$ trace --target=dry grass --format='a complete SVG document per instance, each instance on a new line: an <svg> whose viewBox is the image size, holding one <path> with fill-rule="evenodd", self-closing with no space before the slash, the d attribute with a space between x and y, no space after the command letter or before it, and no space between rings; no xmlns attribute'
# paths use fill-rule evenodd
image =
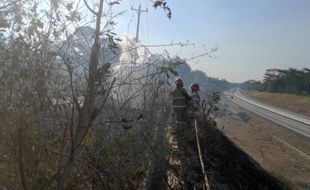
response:
<svg viewBox="0 0 310 190"><path fill-rule="evenodd" d="M293 95L291 94L275 93L259 92L250 91L244 93L250 97L254 98L266 103L292 111L298 113L305 115L310 116L310 97Z"/></svg>
<svg viewBox="0 0 310 190"><path fill-rule="evenodd" d="M301 155L297 152L286 145L276 140L278 138L295 147L307 154L310 155L310 140L264 119L232 103L228 100L224 98L223 101L223 106L227 111L223 116L217 119L218 127L221 128L224 126L224 132L228 137L249 154L266 169L276 176L280 176L284 179L291 182L302 189L310 189L310 160ZM244 115L247 115L247 120L244 120Z"/></svg>

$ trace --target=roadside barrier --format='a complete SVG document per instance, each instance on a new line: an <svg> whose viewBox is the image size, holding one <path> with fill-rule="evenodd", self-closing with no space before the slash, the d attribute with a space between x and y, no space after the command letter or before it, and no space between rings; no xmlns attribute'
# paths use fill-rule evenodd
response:
<svg viewBox="0 0 310 190"><path fill-rule="evenodd" d="M264 109L277 114L293 120L298 121L298 122L303 123L307 125L310 125L310 119L307 119L303 117L301 117L297 115L288 113L283 111L279 109L274 108L270 106L265 105L261 103L256 102L252 100L249 98L243 97L236 94L234 94L234 96L247 102L252 104L256 106Z"/></svg>

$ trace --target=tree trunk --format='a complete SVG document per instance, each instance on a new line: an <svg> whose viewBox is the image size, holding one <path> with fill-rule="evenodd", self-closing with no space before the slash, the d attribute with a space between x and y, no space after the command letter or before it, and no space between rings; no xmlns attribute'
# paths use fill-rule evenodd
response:
<svg viewBox="0 0 310 190"><path fill-rule="evenodd" d="M77 155L79 155L80 150L80 146L86 135L90 126L95 118L91 116L94 110L95 101L97 73L98 64L100 48L99 40L100 34L101 23L101 19L103 11L103 4L104 0L100 0L99 9L98 13L96 15L96 28L94 42L91 52L89 66L89 75L87 85L87 91L85 96L85 100L80 112L79 113L79 122L77 128L76 134L74 138L72 147L71 148L70 158L66 161L63 169L58 180L57 189L60 190L66 189L68 185L68 178L72 170Z"/></svg>

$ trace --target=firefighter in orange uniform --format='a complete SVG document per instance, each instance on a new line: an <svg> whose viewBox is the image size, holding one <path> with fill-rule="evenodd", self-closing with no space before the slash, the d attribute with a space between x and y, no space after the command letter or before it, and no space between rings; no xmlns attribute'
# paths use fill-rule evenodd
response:
<svg viewBox="0 0 310 190"><path fill-rule="evenodd" d="M181 126L181 127L186 125L186 111L188 107L190 99L191 99L187 92L186 91L183 86L183 82L180 78L175 81L176 87L171 93L173 97L173 108L176 114L176 122L177 126Z"/></svg>

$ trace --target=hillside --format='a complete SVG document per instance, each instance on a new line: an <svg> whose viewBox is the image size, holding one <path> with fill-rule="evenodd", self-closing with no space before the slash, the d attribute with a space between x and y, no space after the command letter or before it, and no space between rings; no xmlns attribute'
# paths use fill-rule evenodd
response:
<svg viewBox="0 0 310 190"><path fill-rule="evenodd" d="M189 87L191 83L195 82L199 83L201 88L202 88L202 93L220 92L232 87L236 85L231 83L230 83L224 79L219 79L207 76L208 75L204 72L200 70L192 70L188 64L186 63L185 63L181 65L175 70L179 73L179 75L184 81L185 87Z"/></svg>
<svg viewBox="0 0 310 190"><path fill-rule="evenodd" d="M211 189L222 190L235 190L242 189L255 190L259 189L274 190L280 190L291 189L290 185L285 183L265 170L250 156L242 150L228 138L216 127L216 123L210 117L207 121L201 120L199 123L199 135L202 153ZM202 189L203 177L199 163L194 130L187 131L180 129L176 129L175 135L179 145L178 151L173 151L172 157L182 165L175 164L169 167L171 172L177 176L177 181L182 181L171 187L178 189Z"/></svg>

